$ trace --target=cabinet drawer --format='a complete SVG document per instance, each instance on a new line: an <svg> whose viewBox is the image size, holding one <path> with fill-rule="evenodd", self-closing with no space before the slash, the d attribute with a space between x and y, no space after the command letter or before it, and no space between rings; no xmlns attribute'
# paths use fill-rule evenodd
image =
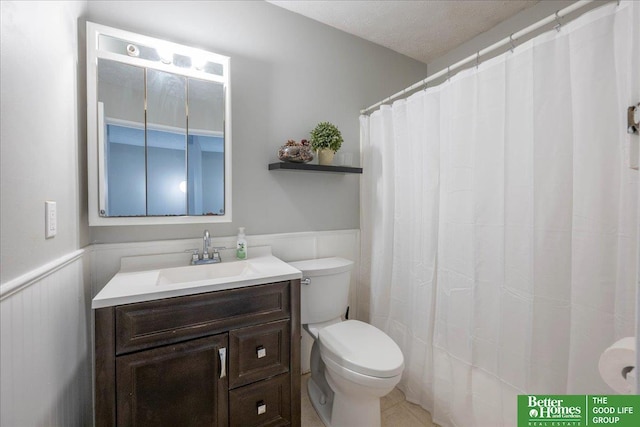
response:
<svg viewBox="0 0 640 427"><path fill-rule="evenodd" d="M289 371L290 339L290 320L285 320L261 325L232 330L229 334L229 387L233 388L248 384Z"/></svg>
<svg viewBox="0 0 640 427"><path fill-rule="evenodd" d="M290 314L289 290L290 282L283 282L208 293L118 306L115 310L116 354L122 354L153 347L210 335L228 330L233 327L240 327L288 318Z"/></svg>
<svg viewBox="0 0 640 427"><path fill-rule="evenodd" d="M233 427L278 426L289 426L291 422L291 411L290 378L289 374L284 374L273 378L232 390L229 393L230 416L229 425Z"/></svg>

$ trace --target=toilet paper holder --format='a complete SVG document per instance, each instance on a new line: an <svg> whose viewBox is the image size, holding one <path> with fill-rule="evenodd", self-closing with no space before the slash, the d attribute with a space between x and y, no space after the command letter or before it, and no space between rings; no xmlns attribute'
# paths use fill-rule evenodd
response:
<svg viewBox="0 0 640 427"><path fill-rule="evenodd" d="M619 394L632 394L636 392L637 373L636 366L636 341L635 337L625 337L620 339L604 350L600 357L598 364L598 368L601 377L608 386Z"/></svg>
<svg viewBox="0 0 640 427"><path fill-rule="evenodd" d="M621 373L624 379L627 379L627 375L636 368L633 366L627 366L622 369ZM635 376L634 374L633 376Z"/></svg>
<svg viewBox="0 0 640 427"><path fill-rule="evenodd" d="M628 107L627 114L627 133L632 134L638 135L640 132L640 119L637 118L637 114L640 113L640 103L636 104L638 105L633 105Z"/></svg>

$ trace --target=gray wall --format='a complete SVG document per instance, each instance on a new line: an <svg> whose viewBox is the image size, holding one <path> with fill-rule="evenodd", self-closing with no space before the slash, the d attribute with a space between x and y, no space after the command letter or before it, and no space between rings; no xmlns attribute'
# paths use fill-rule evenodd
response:
<svg viewBox="0 0 640 427"><path fill-rule="evenodd" d="M388 50L262 2L178 2L164 1L120 2L41 2L1 1L1 104L0 279L3 283L92 242L136 241L199 236L204 226L87 227L85 108L85 19L219 52L232 57L234 164L234 224L208 226L214 235L234 235L236 226L246 226L249 234L296 231L358 228L358 178L353 176L267 171L267 163L276 160L276 148L289 138L303 139L318 121L329 120L339 125L345 136L344 151L358 153L358 111L427 76L425 66ZM542 2L431 63L429 73L533 22L570 2ZM58 204L58 235L52 239L44 239L44 200L55 200Z"/></svg>
<svg viewBox="0 0 640 427"><path fill-rule="evenodd" d="M78 37L84 38L84 30L78 27L78 19L85 13L86 2L17 2L1 1L0 66L1 92L0 121L1 125L0 142L0 232L1 238L0 279L2 283L85 246L88 241L88 229L86 215L86 168L84 62L84 52L78 49ZM55 238L45 240L44 211L44 200L57 201L58 233Z"/></svg>
<svg viewBox="0 0 640 427"><path fill-rule="evenodd" d="M118 242L193 237L200 235L206 226L216 236L235 235L238 226L245 226L249 234L346 229L359 228L359 176L266 170L268 163L277 161L277 148L288 140L308 138L310 130L320 121L331 121L341 129L345 140L342 150L359 158L359 110L426 76L426 66L404 56L264 2L222 1L203 2L147 1L116 2L112 1L90 1L87 17L90 21L209 50L229 56L231 60L233 158L233 224L127 227L91 227L91 242Z"/></svg>
<svg viewBox="0 0 640 427"><path fill-rule="evenodd" d="M576 0L548 0L541 1L529 8L524 10L496 26L441 56L429 62L428 67L429 68L428 75L432 75L461 60L466 58L487 47L535 23L576 2ZM608 2L604 1L598 0L583 9L584 11ZM536 32L531 34L533 36L541 32L550 30L554 24L550 24ZM495 51L496 54L506 51L506 48L501 51ZM525 41L523 40L517 40L516 45ZM484 59L488 58L495 55L488 54Z"/></svg>

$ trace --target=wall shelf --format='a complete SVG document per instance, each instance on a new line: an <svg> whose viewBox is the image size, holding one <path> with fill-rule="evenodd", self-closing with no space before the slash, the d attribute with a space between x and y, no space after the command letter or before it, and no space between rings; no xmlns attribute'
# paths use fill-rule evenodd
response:
<svg viewBox="0 0 640 427"><path fill-rule="evenodd" d="M342 173L347 173L362 174L363 169L358 167L336 166L328 166L315 164L284 162L279 162L275 163L268 164L268 170L289 170L310 171L319 172Z"/></svg>
<svg viewBox="0 0 640 427"><path fill-rule="evenodd" d="M362 173L362 168L356 168L349 166L334 166L314 165L306 163L277 162L279 163L269 163L269 170L296 170L303 171L322 172L345 173Z"/></svg>

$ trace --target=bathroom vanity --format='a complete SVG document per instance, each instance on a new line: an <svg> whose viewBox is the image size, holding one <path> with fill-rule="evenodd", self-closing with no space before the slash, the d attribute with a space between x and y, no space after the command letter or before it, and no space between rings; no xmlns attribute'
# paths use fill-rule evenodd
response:
<svg viewBox="0 0 640 427"><path fill-rule="evenodd" d="M241 261L224 263L220 265L179 267L168 270L196 269L188 283L168 283L161 281L162 269L118 273L94 299L95 317L95 422L97 426L127 426L131 425L170 426L300 426L300 272L274 257L269 255L256 258L238 274L216 279L217 272L229 271L227 266ZM143 283L150 277L157 278L154 284ZM198 273L210 277L199 281ZM135 280L140 280L140 286L136 289Z"/></svg>

